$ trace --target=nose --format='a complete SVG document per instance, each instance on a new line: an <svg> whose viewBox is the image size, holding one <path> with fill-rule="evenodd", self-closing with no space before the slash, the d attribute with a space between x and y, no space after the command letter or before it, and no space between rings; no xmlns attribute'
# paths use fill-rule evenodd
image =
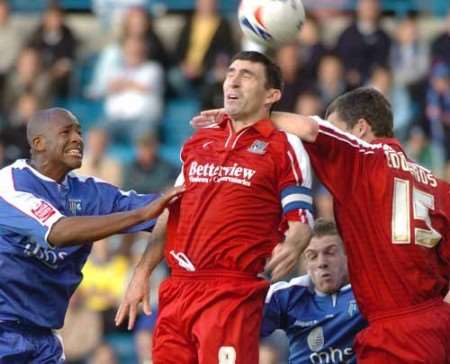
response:
<svg viewBox="0 0 450 364"><path fill-rule="evenodd" d="M318 267L323 269L328 267L328 261L326 257L322 254L319 254L317 260Z"/></svg>

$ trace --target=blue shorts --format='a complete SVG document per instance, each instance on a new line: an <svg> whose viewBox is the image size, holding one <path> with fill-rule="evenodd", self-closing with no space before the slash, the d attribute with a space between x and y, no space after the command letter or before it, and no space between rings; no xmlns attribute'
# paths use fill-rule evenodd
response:
<svg viewBox="0 0 450 364"><path fill-rule="evenodd" d="M30 328L4 322L0 324L0 364L40 364L44 363L49 364L61 364L65 363L62 342L54 332L50 329Z"/></svg>

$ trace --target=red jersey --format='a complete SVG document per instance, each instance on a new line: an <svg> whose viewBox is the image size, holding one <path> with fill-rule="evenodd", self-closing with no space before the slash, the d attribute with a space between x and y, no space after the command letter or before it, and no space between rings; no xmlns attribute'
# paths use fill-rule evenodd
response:
<svg viewBox="0 0 450 364"><path fill-rule="evenodd" d="M448 236L450 215L449 204L449 185L437 179L430 171L408 159L396 139L377 140L370 144L340 130L329 123L318 119L319 133L315 143L305 143L314 171L333 196L336 221L346 247L350 277L358 304L363 314L370 319L389 312L408 311L410 307L434 298L443 297L448 289L448 282L442 273L443 267L448 272L449 247Z"/></svg>
<svg viewBox="0 0 450 364"><path fill-rule="evenodd" d="M223 269L257 274L263 270L266 261L275 245L284 239L279 229L282 218L307 223L312 208L311 185L311 175L308 157L299 139L292 135L276 130L270 120L262 120L247 128L234 132L229 121L226 117L218 127L198 130L184 145L181 156L183 163L182 175L186 188L179 204L171 208L168 225L167 241L165 249L166 258L172 268L183 268L188 270Z"/></svg>

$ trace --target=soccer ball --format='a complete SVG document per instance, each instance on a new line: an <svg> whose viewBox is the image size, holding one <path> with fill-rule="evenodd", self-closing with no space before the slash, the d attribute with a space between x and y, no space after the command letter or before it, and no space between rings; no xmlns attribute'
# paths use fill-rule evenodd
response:
<svg viewBox="0 0 450 364"><path fill-rule="evenodd" d="M254 41L268 48L277 48L295 42L298 36L298 33L305 20L305 12L301 0L242 0L238 12L239 24L245 36Z"/></svg>

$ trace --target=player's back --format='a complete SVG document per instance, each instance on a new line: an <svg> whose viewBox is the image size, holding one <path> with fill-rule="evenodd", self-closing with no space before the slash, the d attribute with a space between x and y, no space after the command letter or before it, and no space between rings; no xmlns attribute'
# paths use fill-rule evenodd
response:
<svg viewBox="0 0 450 364"><path fill-rule="evenodd" d="M335 213L338 226L346 246L351 282L361 310L370 320L377 316L411 310L413 306L424 304L433 299L442 299L448 289L448 282L442 274L443 263L442 256L448 255L448 242L442 236L448 234L448 207L449 185L439 180L428 170L407 159L399 144L393 139L380 140L370 145L339 131L328 123L322 123L317 143L305 145L310 152L312 164L319 177L335 198Z"/></svg>

